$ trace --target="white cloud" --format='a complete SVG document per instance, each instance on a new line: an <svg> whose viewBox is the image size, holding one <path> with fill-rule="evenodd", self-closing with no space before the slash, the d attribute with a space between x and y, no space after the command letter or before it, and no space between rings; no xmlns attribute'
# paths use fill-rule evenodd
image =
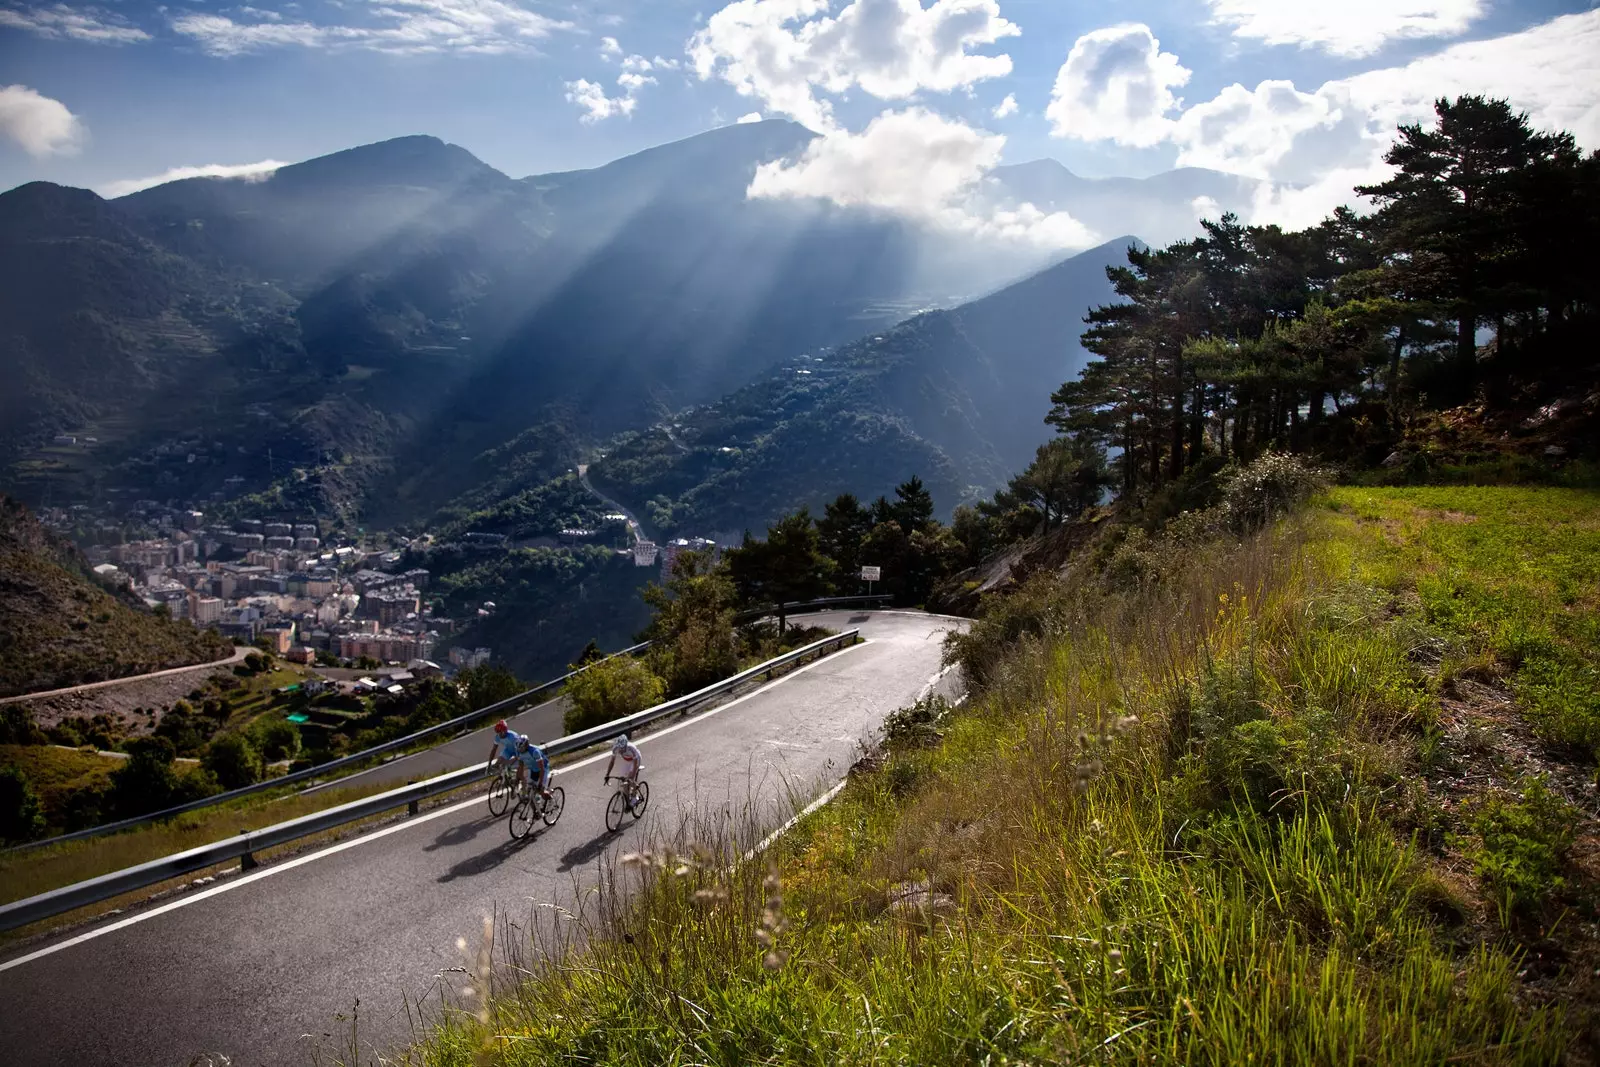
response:
<svg viewBox="0 0 1600 1067"><path fill-rule="evenodd" d="M1287 158L1301 133L1332 130L1345 116L1331 96L1299 92L1290 81L1263 81L1252 92L1237 84L1226 87L1212 100L1190 107L1180 116L1170 134L1181 146L1177 165L1209 168L1261 178L1291 178L1282 172Z"/></svg>
<svg viewBox="0 0 1600 1067"><path fill-rule="evenodd" d="M248 181L260 181L268 178L279 169L290 164L282 161L266 160L252 163L230 165L224 164L213 164L197 166L181 166L170 169L161 174L144 178L122 180L109 183L98 190L104 197L115 198L168 182L199 177Z"/></svg>
<svg viewBox="0 0 1600 1067"><path fill-rule="evenodd" d="M1486 0L1339 0L1335 2L1276 0L1208 0L1214 23L1232 28L1233 36L1278 45L1316 47L1336 55L1352 57L1368 56L1393 39L1457 36L1485 12Z"/></svg>
<svg viewBox="0 0 1600 1067"><path fill-rule="evenodd" d="M1173 128L1168 114L1182 105L1172 90L1187 83L1191 74L1173 54L1161 52L1158 41L1147 26L1135 22L1097 30L1079 37L1059 71L1046 112L1055 136L1089 141L1108 140L1131 147L1150 147L1169 137Z"/></svg>
<svg viewBox="0 0 1600 1067"><path fill-rule="evenodd" d="M1015 94L1008 94L992 111L993 118L1003 119L1016 113L1019 109Z"/></svg>
<svg viewBox="0 0 1600 1067"><path fill-rule="evenodd" d="M274 47L300 47L320 49L354 48L398 54L464 53L469 54L496 54L526 51L556 30L572 29L572 23L555 20L526 8L515 0L373 0L353 10L371 11L375 24L354 25L275 21L237 22L223 15L185 14L171 20L174 31L194 39L206 53L227 57Z"/></svg>
<svg viewBox="0 0 1600 1067"><path fill-rule="evenodd" d="M63 3L44 8L0 9L0 26L26 30L49 38L65 38L96 43L119 44L150 40L150 35L116 14L92 7L73 9Z"/></svg>
<svg viewBox="0 0 1600 1067"><path fill-rule="evenodd" d="M736 120L736 124L747 124L761 122L763 119L762 113L758 111L756 112L751 112L741 116Z"/></svg>
<svg viewBox="0 0 1600 1067"><path fill-rule="evenodd" d="M1065 212L1047 214L1029 203L1003 210L984 205L980 194L983 177L999 164L1006 139L918 107L881 113L860 133L836 131L812 141L798 161L777 161L759 166L747 194L753 198L820 198L842 206L889 211L940 227L987 237L1026 241L1050 247L1086 247L1094 242L1094 235Z"/></svg>
<svg viewBox="0 0 1600 1067"><path fill-rule="evenodd" d="M1399 66L1379 69L1326 83L1310 93L1297 90L1288 82L1263 82L1253 91L1234 85L1184 113L1172 127L1179 165L1207 166L1269 180L1260 189L1253 219L1291 226L1311 225L1338 205L1354 202L1353 186L1381 180L1389 171L1382 159L1401 123L1431 123L1436 99L1476 94L1507 99L1539 128L1570 130L1585 149L1600 149L1600 78L1595 78L1596 56L1600 56L1600 10L1559 17L1541 26L1497 38L1458 44Z"/></svg>
<svg viewBox="0 0 1600 1067"><path fill-rule="evenodd" d="M615 116L631 116L636 107L638 93L647 85L657 83L655 78L625 70L617 79L617 83L624 91L616 97L607 96L603 85L583 79L565 83L566 99L581 109L580 121L586 125L593 124Z"/></svg>
<svg viewBox="0 0 1600 1067"><path fill-rule="evenodd" d="M644 57L636 54L632 54L623 59L621 66L623 70L641 72L653 69L653 63Z"/></svg>
<svg viewBox="0 0 1600 1067"><path fill-rule="evenodd" d="M610 58L622 55L623 51L616 37L605 36L601 40L601 44L600 53L603 58Z"/></svg>
<svg viewBox="0 0 1600 1067"><path fill-rule="evenodd" d="M84 134L83 124L62 103L25 86L15 84L0 88L0 134L10 138L32 156L39 157L56 154L71 154L80 147Z"/></svg>
<svg viewBox="0 0 1600 1067"><path fill-rule="evenodd" d="M689 51L701 80L719 76L743 95L762 100L769 110L783 113L822 133L837 129L830 101L816 94L842 94L855 86L881 100L906 100L921 91L948 92L1011 73L1011 57L975 55L968 51L1020 33L1016 26L1001 17L997 0L936 0L925 9L921 0L852 0L835 16L829 15L833 0L736 0L713 14L689 42Z"/></svg>

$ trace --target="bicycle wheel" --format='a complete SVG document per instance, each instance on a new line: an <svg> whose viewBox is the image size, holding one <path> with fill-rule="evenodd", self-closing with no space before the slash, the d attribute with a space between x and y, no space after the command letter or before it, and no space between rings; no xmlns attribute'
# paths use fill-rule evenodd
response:
<svg viewBox="0 0 1600 1067"><path fill-rule="evenodd" d="M514 789L513 781L507 774L499 773L491 780L488 795L488 806L492 815L497 817L505 814L510 805Z"/></svg>
<svg viewBox="0 0 1600 1067"><path fill-rule="evenodd" d="M513 810L509 820L509 828L512 838L520 840L530 835L537 821L537 817L532 797L523 797Z"/></svg>
<svg viewBox="0 0 1600 1067"><path fill-rule="evenodd" d="M605 822L607 829L612 832L617 832L620 828L626 807L626 801L622 790L618 790L611 797L606 809Z"/></svg>
<svg viewBox="0 0 1600 1067"><path fill-rule="evenodd" d="M564 790L559 786L551 786L551 795L544 808L543 819L547 826L553 826L559 819L564 808Z"/></svg>
<svg viewBox="0 0 1600 1067"><path fill-rule="evenodd" d="M650 793L648 782L641 780L637 783L633 804L630 810L635 821L641 818L648 806Z"/></svg>

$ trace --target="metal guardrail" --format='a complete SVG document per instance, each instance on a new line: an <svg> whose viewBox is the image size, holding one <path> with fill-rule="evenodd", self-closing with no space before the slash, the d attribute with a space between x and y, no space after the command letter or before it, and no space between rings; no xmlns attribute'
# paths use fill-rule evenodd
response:
<svg viewBox="0 0 1600 1067"><path fill-rule="evenodd" d="M307 768L150 813L11 847L5 852L12 853L118 832L279 787L322 777L331 772L454 730L484 719L501 717L521 711L529 700L560 687L593 664L581 668L502 701L354 753ZM635 654L647 648L651 642L644 642L606 657Z"/></svg>
<svg viewBox="0 0 1600 1067"><path fill-rule="evenodd" d="M502 701L357 752L304 769L150 813L8 847L2 852L14 854L51 845L101 836L137 827L280 787L324 777L329 773L479 722L513 715L525 710L528 701L558 689L593 664L589 664ZM889 597L881 595L827 598L784 605L785 614L791 615L842 607L861 606L889 601ZM735 617L737 623L744 624L774 612L775 606L741 613ZM622 655L638 654L648 649L653 642L645 641L604 657L600 662Z"/></svg>
<svg viewBox="0 0 1600 1067"><path fill-rule="evenodd" d="M403 806L415 814L420 801L485 779L485 766L473 766L265 828L84 881L0 906L0 931L5 931L237 858L246 869L255 866L254 853ZM702 689L629 716L568 735L542 746L549 757L577 751L692 707L772 672L810 657L820 658L830 646L848 647L860 641L859 629L851 629L789 652Z"/></svg>

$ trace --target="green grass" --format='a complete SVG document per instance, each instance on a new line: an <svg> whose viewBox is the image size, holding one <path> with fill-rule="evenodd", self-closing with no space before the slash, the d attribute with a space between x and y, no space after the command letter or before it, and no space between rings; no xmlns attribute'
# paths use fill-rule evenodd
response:
<svg viewBox="0 0 1600 1067"><path fill-rule="evenodd" d="M0 745L0 766L12 766L21 770L38 795L48 822L53 826L63 825L65 807L71 794L82 789L102 786L108 782L112 772L123 765L124 761L113 757L100 756L92 751L61 748L53 745Z"/></svg>
<svg viewBox="0 0 1600 1067"><path fill-rule="evenodd" d="M1592 756L1600 749L1600 567L1600 491L1573 489L1490 487L1429 487L1381 490L1339 489L1330 497L1362 577L1388 589L1413 593L1420 603L1422 621L1449 641L1450 669L1497 667L1511 673L1518 702L1542 737Z"/></svg>
<svg viewBox="0 0 1600 1067"><path fill-rule="evenodd" d="M1511 1063L1559 1063L1578 1029L1558 998L1527 984L1515 942L1472 921L1473 893L1497 894L1518 871L1554 887L1564 860L1547 805L1527 789L1447 813L1421 776L1437 749L1442 677L1476 657L1523 649L1511 679L1531 718L1554 737L1571 725L1529 688L1528 664L1553 653L1510 644L1509 635L1532 632L1581 658L1595 607L1580 579L1593 556L1597 496L1552 490L1340 490L1318 511L1245 545L1164 545L1165 569L1128 589L1081 569L1072 582L1037 577L959 647L983 667L987 685L959 712L927 707L897 717L883 758L768 853L773 866L721 862L738 844L708 822L612 873L575 921L557 920L512 954L516 976L444 1013L410 1052L419 1064L604 1064ZM1459 834L1479 853L1472 885L1460 885L1437 843Z"/></svg>

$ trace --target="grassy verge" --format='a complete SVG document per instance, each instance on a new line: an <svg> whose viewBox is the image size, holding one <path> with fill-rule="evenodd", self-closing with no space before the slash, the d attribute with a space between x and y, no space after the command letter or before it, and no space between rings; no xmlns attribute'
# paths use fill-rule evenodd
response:
<svg viewBox="0 0 1600 1067"><path fill-rule="evenodd" d="M1110 552L1071 582L1035 577L953 648L980 688L960 711L928 703L893 717L884 744L834 802L803 822L759 863L723 864L727 843L704 832L662 844L609 875L585 916L551 923L476 1011L448 1011L410 1053L421 1064L1064 1063L1583 1063L1593 1045L1595 878L1595 825L1580 685L1547 684L1543 661L1593 666L1594 587L1564 581L1590 567L1600 496L1553 490L1336 490L1318 510L1242 544L1169 537ZM1493 728L1464 721L1490 706L1499 717Z"/></svg>

